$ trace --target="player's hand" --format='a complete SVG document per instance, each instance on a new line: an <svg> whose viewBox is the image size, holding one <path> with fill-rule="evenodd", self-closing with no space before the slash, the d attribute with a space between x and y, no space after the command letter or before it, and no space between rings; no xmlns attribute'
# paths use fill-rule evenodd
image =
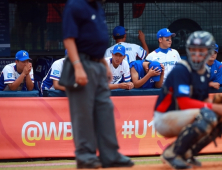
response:
<svg viewBox="0 0 222 170"><path fill-rule="evenodd" d="M222 104L217 104L213 103L212 105L212 109L217 115L222 116Z"/></svg>
<svg viewBox="0 0 222 170"><path fill-rule="evenodd" d="M149 75L151 77L160 75L161 73L160 68L159 70L157 66L154 70L153 67L151 67L148 72L147 75Z"/></svg>
<svg viewBox="0 0 222 170"><path fill-rule="evenodd" d="M141 42L145 42L145 35L140 29L138 32L139 36L138 34L138 38Z"/></svg>
<svg viewBox="0 0 222 170"><path fill-rule="evenodd" d="M28 62L23 69L23 73L26 75L28 75L31 71L32 67L32 63L30 63Z"/></svg>
<svg viewBox="0 0 222 170"><path fill-rule="evenodd" d="M119 86L119 88L124 89L129 89L129 87L128 83L120 83Z"/></svg>
<svg viewBox="0 0 222 170"><path fill-rule="evenodd" d="M161 74L164 74L165 68L163 64L160 64L160 65L162 69Z"/></svg>
<svg viewBox="0 0 222 170"><path fill-rule="evenodd" d="M134 89L134 84L131 82L126 83L128 84L128 90L132 89L133 87Z"/></svg>
<svg viewBox="0 0 222 170"><path fill-rule="evenodd" d="M74 70L75 70L74 72L75 76L75 80L78 85L85 86L88 82L87 74L86 73L84 69L83 68L81 63L77 63L79 64L76 64Z"/></svg>
<svg viewBox="0 0 222 170"><path fill-rule="evenodd" d="M211 82L210 81L209 86L214 88L218 90L220 88L220 84L217 82Z"/></svg>

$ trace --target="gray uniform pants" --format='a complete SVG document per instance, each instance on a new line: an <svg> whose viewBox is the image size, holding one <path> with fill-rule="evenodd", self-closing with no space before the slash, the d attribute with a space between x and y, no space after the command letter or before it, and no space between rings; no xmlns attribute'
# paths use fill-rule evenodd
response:
<svg viewBox="0 0 222 170"><path fill-rule="evenodd" d="M98 159L96 155L96 150L98 147L100 154L100 161L102 162L103 166L108 165L113 162L119 158L118 147L115 130L113 111L113 106L112 102L110 98L110 91L108 87L108 83L106 74L106 70L105 66L101 63L96 62L85 59L81 59L81 61L88 77L88 84L81 89L66 88L66 92L69 100L69 105L70 109L74 141L76 149L75 151L76 159L85 162L92 159Z"/></svg>

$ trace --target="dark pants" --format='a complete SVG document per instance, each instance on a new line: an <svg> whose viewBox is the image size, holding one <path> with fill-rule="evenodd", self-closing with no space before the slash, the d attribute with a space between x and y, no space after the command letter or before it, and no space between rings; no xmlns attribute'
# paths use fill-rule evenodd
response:
<svg viewBox="0 0 222 170"><path fill-rule="evenodd" d="M117 142L115 130L113 111L113 106L112 102L110 98L110 91L108 85L105 66L101 63L91 61L87 59L84 59L81 61L88 77L88 84L84 87L80 89L66 88L66 92L69 100L69 104L71 116L72 126L74 138L76 159L80 161L86 162L92 159L98 159L96 155L96 150L98 147L100 154L100 160L104 166L108 165L117 160L120 155L117 151L119 147Z"/></svg>

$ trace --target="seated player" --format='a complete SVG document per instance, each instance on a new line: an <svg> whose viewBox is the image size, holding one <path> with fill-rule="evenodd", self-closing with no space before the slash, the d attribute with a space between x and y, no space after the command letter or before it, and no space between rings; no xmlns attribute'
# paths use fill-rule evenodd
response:
<svg viewBox="0 0 222 170"><path fill-rule="evenodd" d="M220 61L216 60L219 48L217 44L214 45L215 49L213 55L211 56L207 62L207 65L210 70L210 81L209 86L215 88L215 89L219 89L221 84L222 84L222 65Z"/></svg>
<svg viewBox="0 0 222 170"><path fill-rule="evenodd" d="M109 85L110 90L115 89L127 89L129 90L133 88L134 86L132 82L129 81L131 81L131 77L128 63L124 60L125 56L125 47L119 44L115 46L113 50L112 57L110 58L106 58L106 61L111 71L113 76L112 80Z"/></svg>
<svg viewBox="0 0 222 170"><path fill-rule="evenodd" d="M47 74L44 78L41 85L41 92L43 95L43 91L46 90L58 90L65 91L65 87L64 87L60 85L59 86L59 81L61 74L64 61L65 58L61 58L61 59L55 61L52 65ZM65 55L67 55L67 50L65 50Z"/></svg>
<svg viewBox="0 0 222 170"><path fill-rule="evenodd" d="M161 88L162 84L163 84L164 74L164 68L163 64L158 63L160 62L155 61L137 60L138 61L131 62L130 65L130 69L132 80L133 83L135 88Z"/></svg>
<svg viewBox="0 0 222 170"><path fill-rule="evenodd" d="M33 70L32 65L33 64L28 61L30 60L28 52L23 50L21 50L17 52L15 56L15 63L12 63L5 66L2 71L0 78L0 91L29 91L33 90L34 84Z"/></svg>
<svg viewBox="0 0 222 170"><path fill-rule="evenodd" d="M194 158L201 150L217 137L221 135L221 123L219 123L219 118L222 114L222 105L208 102L206 101L210 101L208 97L209 87L209 77L210 79L209 71L206 67L206 63L209 58L214 52L214 47L212 46L215 42L213 36L209 33L205 31L196 31L189 36L186 44L186 48L188 59L188 61L181 60L169 74L163 86L155 106L154 119L154 125L156 130L165 137L177 137L177 139L164 150L161 156L162 160L173 168L178 169L187 169L192 167L190 166L201 166L201 163Z"/></svg>

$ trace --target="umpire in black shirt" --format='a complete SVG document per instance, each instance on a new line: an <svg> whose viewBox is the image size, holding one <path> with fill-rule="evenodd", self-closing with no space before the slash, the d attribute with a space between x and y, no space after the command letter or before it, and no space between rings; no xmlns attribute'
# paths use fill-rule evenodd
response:
<svg viewBox="0 0 222 170"><path fill-rule="evenodd" d="M63 15L63 29L64 47L68 50L69 58L74 68L74 72L75 80L79 88L74 88L66 87L66 92L69 100L69 104L75 145L76 149L75 152L77 163L77 168L89 168L110 167L129 167L133 166L133 162L129 158L122 155L117 151L119 147L117 142L115 130L113 111L113 106L110 95L108 84L112 76L103 55L108 46L108 32L104 12L99 1L94 0L68 0L65 7ZM100 155L98 159L96 155L96 150L98 147Z"/></svg>

